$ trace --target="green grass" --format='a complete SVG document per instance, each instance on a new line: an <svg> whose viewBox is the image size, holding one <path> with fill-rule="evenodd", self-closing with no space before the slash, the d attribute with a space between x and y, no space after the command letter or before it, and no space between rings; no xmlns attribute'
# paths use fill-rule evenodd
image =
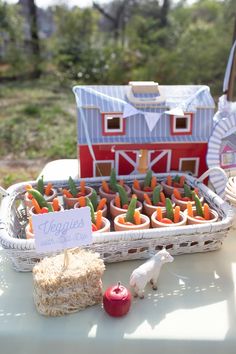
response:
<svg viewBox="0 0 236 354"><path fill-rule="evenodd" d="M76 158L77 154L77 132L76 113L74 96L70 87L59 87L57 83L50 78L46 79L45 78L37 81L17 82L0 85L0 160L27 160L32 159L38 162L39 160L44 162L60 158ZM8 170L0 168L0 185L6 187L16 182L35 178L40 169L37 163L37 167L32 171L32 169L14 167Z"/></svg>
<svg viewBox="0 0 236 354"><path fill-rule="evenodd" d="M47 159L64 158L76 158L76 114L74 98L70 88L64 89L52 85L48 82L42 80L33 82L8 84L0 87L0 104L1 108L0 113L0 154L1 158L12 156L17 159L32 159L43 158Z"/></svg>

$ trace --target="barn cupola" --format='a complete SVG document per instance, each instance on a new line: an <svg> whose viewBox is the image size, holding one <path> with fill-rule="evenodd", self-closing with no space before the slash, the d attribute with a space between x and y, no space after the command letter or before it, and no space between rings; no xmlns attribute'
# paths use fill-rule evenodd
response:
<svg viewBox="0 0 236 354"><path fill-rule="evenodd" d="M152 107L164 102L165 102L165 98L163 94L160 90L160 88L157 82L151 81L130 81L126 93L128 101L136 107L141 105L141 106L145 105L147 107Z"/></svg>

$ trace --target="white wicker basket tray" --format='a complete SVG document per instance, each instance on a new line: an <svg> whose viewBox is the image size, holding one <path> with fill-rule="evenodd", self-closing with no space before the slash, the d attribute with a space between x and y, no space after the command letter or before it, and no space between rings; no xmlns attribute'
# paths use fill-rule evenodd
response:
<svg viewBox="0 0 236 354"><path fill-rule="evenodd" d="M87 247L99 253L105 262L116 262L128 260L147 258L165 246L172 255L177 255L186 253L205 252L215 250L220 248L225 237L226 237L233 220L233 212L228 203L224 201L198 179L186 174L178 173L180 175L185 175L187 183L193 187L197 187L211 207L217 211L221 219L214 223L209 223L205 225L190 225L178 227L173 227L124 232L114 232L94 234L93 239L93 244ZM35 263L46 255L36 253L34 239L29 240L25 239L25 227L27 220L26 211L22 206L22 202L25 184L30 184L35 185L36 181L16 184L10 187L7 191L7 195L3 198L1 206L0 235L0 241L12 262L14 269L18 271L31 271ZM96 190L101 183L102 178L86 178L86 184L93 186ZM131 176L118 176L130 185L134 178L142 180L145 175L133 175ZM55 187L59 188L68 186L67 181L51 181ZM164 180L169 173L167 174L156 174L158 181ZM79 178L75 183L79 183ZM106 177L102 179L109 180ZM176 173L172 173L173 177Z"/></svg>

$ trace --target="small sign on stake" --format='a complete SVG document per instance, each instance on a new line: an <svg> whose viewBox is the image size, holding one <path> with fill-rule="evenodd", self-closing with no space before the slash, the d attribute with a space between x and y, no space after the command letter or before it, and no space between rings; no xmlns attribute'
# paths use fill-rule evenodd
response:
<svg viewBox="0 0 236 354"><path fill-rule="evenodd" d="M88 207L82 207L84 208L79 208L50 213L33 215L32 218L33 227L35 239L35 244L36 252L41 253L53 252L90 244L92 243L92 232L90 208Z"/></svg>

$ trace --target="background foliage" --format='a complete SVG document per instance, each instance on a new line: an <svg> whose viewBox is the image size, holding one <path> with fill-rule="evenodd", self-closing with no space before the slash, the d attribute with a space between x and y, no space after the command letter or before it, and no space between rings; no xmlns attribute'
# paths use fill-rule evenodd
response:
<svg viewBox="0 0 236 354"><path fill-rule="evenodd" d="M62 82L70 85L74 82L87 84L92 83L103 83L107 84L118 83L126 83L130 80L156 80L162 84L195 84L202 83L210 85L214 94L219 95L220 91L228 54L232 41L235 16L234 0L199 0L190 6L183 0L178 2L150 0L113 0L104 7L95 3L93 7L84 9L76 8L69 8L63 5L50 8L50 20L53 25L53 32L40 39L41 56L39 58L43 74L49 72ZM4 46L4 52L0 51L1 76L14 76L29 72L32 68L30 57L31 53L27 47L27 34L24 28L27 27L27 18L22 16L21 6L31 0L21 1L20 5L8 5L0 0L0 28L1 38L0 46Z"/></svg>

